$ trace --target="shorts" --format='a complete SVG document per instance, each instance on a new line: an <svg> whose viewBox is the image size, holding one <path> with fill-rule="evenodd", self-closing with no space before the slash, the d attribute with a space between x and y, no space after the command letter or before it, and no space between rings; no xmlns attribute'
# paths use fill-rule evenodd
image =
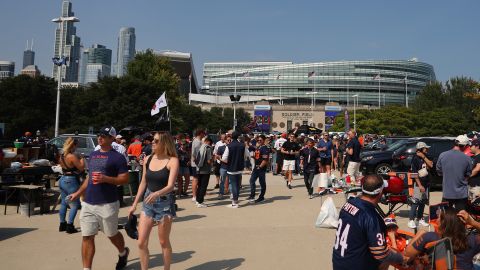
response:
<svg viewBox="0 0 480 270"><path fill-rule="evenodd" d="M180 166L179 169L179 173L177 173L181 176L185 175L190 174L190 170L189 167L184 167Z"/></svg>
<svg viewBox="0 0 480 270"><path fill-rule="evenodd" d="M197 177L197 167L191 166L190 169L190 175L193 177Z"/></svg>
<svg viewBox="0 0 480 270"><path fill-rule="evenodd" d="M82 236L92 236L97 234L99 230L105 233L106 237L111 237L115 236L118 232L118 220L119 208L120 204L119 201L114 201L116 202L94 205L84 202L81 203L82 207L80 215L80 220L81 230Z"/></svg>
<svg viewBox="0 0 480 270"><path fill-rule="evenodd" d="M287 171L291 171L295 170L295 160L285 160L284 159L283 164L282 170Z"/></svg>
<svg viewBox="0 0 480 270"><path fill-rule="evenodd" d="M332 158L330 157L322 157L321 160L321 165L324 166L330 166L332 162Z"/></svg>
<svg viewBox="0 0 480 270"><path fill-rule="evenodd" d="M215 161L214 165L213 166L214 175L219 176L220 176L220 168L221 164L219 164L219 163Z"/></svg>
<svg viewBox="0 0 480 270"><path fill-rule="evenodd" d="M147 188L145 192L142 212L148 217L152 218L156 222L161 222L164 217L168 216L172 218L176 216L175 207L173 197L173 193L157 198L153 203L149 204L145 203L145 198L147 198L152 192Z"/></svg>
<svg viewBox="0 0 480 270"><path fill-rule="evenodd" d="M347 170L347 174L351 176L352 181L356 181L355 180L359 175L360 162L349 161L348 164Z"/></svg>

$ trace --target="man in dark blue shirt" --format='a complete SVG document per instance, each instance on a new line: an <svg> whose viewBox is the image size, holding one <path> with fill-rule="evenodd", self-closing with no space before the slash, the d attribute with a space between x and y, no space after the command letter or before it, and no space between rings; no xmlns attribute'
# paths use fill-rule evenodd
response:
<svg viewBox="0 0 480 270"><path fill-rule="evenodd" d="M82 235L82 257L84 269L91 269L95 250L95 237L99 230L103 231L118 250L119 254L119 259L115 269L122 269L126 266L129 252L129 248L126 248L123 236L118 230L118 225L119 203L117 195L117 185L123 185L128 183L128 167L124 156L116 151L112 147L112 143L115 139L116 133L115 129L111 126L106 126L101 129L98 135L98 144L101 149L91 153L88 165L89 171L88 177L82 184L78 191L70 195L70 201L78 199L85 191L85 195L81 210L80 219Z"/></svg>
<svg viewBox="0 0 480 270"><path fill-rule="evenodd" d="M350 177L353 183L359 184L360 183L356 183L356 179L358 178L361 159L360 156L361 146L356 136L356 132L352 129L348 132L349 141L346 146L347 150L347 155L349 160L347 169L347 173Z"/></svg>
<svg viewBox="0 0 480 270"><path fill-rule="evenodd" d="M266 191L266 185L265 176L269 158L270 153L269 149L265 144L266 137L264 135L260 135L257 140L254 155L254 164L250 180L250 193L249 202L253 202L258 203L264 200L264 196ZM261 191L259 196L255 201L256 181L258 177L261 188Z"/></svg>
<svg viewBox="0 0 480 270"><path fill-rule="evenodd" d="M312 184L314 176L319 173L320 161L319 151L314 147L314 140L309 138L307 141L307 147L303 148L300 153L300 167L302 167L304 174L304 179L305 185L307 189L310 200L313 198L313 189Z"/></svg>
<svg viewBox="0 0 480 270"><path fill-rule="evenodd" d="M384 186L383 179L377 175L369 175L365 177L362 187L362 196L351 199L342 207L339 217L339 222L336 233L336 238L333 249L332 261L334 270L364 270L379 269L380 265L397 264L401 264L408 261L408 258L397 252L388 248L386 241L386 226L381 216L376 212L375 208L382 196Z"/></svg>

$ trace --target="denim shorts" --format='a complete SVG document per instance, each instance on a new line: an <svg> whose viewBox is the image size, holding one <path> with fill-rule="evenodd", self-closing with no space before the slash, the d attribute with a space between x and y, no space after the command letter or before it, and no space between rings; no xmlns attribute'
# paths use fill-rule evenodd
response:
<svg viewBox="0 0 480 270"><path fill-rule="evenodd" d="M149 204L145 203L145 198L147 198L152 192L147 188L144 196L143 211L145 215L151 218L156 222L161 222L165 216L175 217L176 215L174 202L173 197L173 193L157 198L153 203Z"/></svg>

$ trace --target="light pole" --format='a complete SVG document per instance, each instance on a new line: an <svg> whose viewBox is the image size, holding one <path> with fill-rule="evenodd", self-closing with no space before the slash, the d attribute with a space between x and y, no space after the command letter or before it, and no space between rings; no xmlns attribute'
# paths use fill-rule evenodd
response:
<svg viewBox="0 0 480 270"><path fill-rule="evenodd" d="M311 95L312 96L311 107L311 122L313 125L313 111L316 104L315 105L316 101L315 98L315 94L319 93L315 91L311 91L313 92L306 92L307 95Z"/></svg>
<svg viewBox="0 0 480 270"><path fill-rule="evenodd" d="M56 111L55 124L55 137L57 137L59 132L59 125L60 103L60 89L61 91L62 69L63 71L62 65L57 65L58 72L57 89ZM64 22L79 22L80 20L76 17L60 17L58 18L52 19L52 22L56 23L60 23L60 36L59 53L58 58L61 59L63 58L63 52L64 28L63 26Z"/></svg>
<svg viewBox="0 0 480 270"><path fill-rule="evenodd" d="M354 99L354 129L356 133L356 107L358 103L358 94L352 96Z"/></svg>

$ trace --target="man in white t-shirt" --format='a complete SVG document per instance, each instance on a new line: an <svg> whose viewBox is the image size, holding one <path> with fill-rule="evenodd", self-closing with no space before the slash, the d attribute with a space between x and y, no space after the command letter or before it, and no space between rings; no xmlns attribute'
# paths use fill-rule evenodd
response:
<svg viewBox="0 0 480 270"><path fill-rule="evenodd" d="M274 175L278 174L281 169L283 165L283 156L281 152L281 149L284 143L287 141L286 138L287 135L284 133L275 141L274 146L275 152L276 158L275 156L276 163L275 168L273 172Z"/></svg>

